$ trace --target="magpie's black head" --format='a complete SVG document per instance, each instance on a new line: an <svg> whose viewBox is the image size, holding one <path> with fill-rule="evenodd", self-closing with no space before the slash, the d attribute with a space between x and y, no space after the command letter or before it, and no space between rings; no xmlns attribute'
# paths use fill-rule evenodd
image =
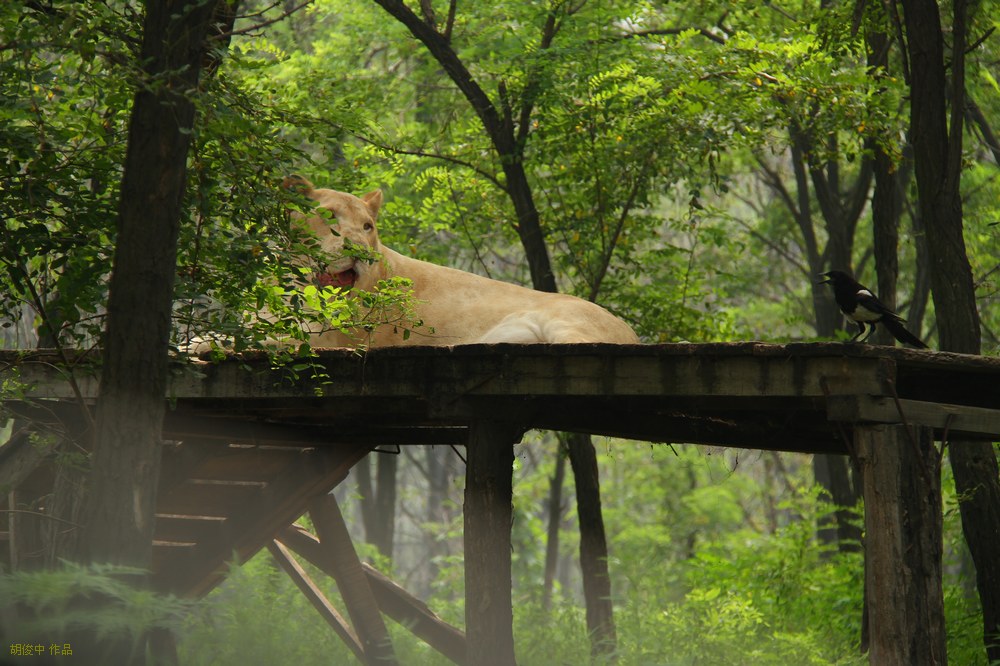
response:
<svg viewBox="0 0 1000 666"><path fill-rule="evenodd" d="M820 281L819 284L841 284L853 282L853 278L850 275L843 271L837 270L833 270L820 274L826 277L826 279Z"/></svg>

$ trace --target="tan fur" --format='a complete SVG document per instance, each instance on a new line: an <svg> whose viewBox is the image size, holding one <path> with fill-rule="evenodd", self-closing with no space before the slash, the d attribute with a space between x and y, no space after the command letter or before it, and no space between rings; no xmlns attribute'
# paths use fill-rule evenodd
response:
<svg viewBox="0 0 1000 666"><path fill-rule="evenodd" d="M354 289L371 290L378 280L394 276L409 278L413 283L416 317L425 324L405 339L402 330L389 325L380 326L372 332L349 336L337 331L312 334L311 343L314 347L416 345L452 345L474 343L584 343L601 342L631 344L640 342L635 333L627 324L596 304L569 295L546 293L406 257L381 244L376 225L383 195L377 190L360 198L330 189L315 189L309 181L296 177L286 180L286 186L294 187L332 213L336 220L325 220L320 215L307 217L301 221L320 239L323 251L331 258L326 270L338 273L353 267L358 276ZM367 247L382 257L381 261L369 263L342 256L344 239L350 243ZM331 225L336 225L338 236L332 232Z"/></svg>

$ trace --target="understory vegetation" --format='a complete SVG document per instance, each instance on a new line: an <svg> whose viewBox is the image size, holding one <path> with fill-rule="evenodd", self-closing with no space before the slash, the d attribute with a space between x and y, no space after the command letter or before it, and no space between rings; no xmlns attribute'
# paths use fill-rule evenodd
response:
<svg viewBox="0 0 1000 666"><path fill-rule="evenodd" d="M382 189L386 201L377 223L381 240L403 254L528 286L548 285L600 304L632 325L645 343L844 341L853 334L817 274L842 267L873 288L890 271L892 292L880 294L932 348L940 348L924 222L918 207L910 130L910 71L895 3L846 2L690 3L502 0L472 3L320 0L310 3L235 2L240 19L211 45L219 59L189 94L197 106L178 241L171 355L178 359L191 338L215 340L217 351L254 349L276 339L289 343L275 356L297 372L311 372L303 320L343 329L365 323L344 289L302 284L304 270L291 257L315 256L316 246L296 233L287 213L308 204L281 188L283 177L298 173L318 185L356 194ZM864 571L862 505L846 507L860 540L828 537L836 508L807 455L595 439L617 635L614 651L594 661L625 665L862 664ZM62 354L101 346L133 92L140 85L143 4L126 0L0 3L0 348L54 347ZM265 550L232 571L223 584L199 601L159 597L127 585L137 570L68 563L43 572L0 571L0 602L37 610L37 624L0 624L3 641L43 642L67 630L125 635L139 645L150 630L174 632L180 663L188 665L350 663L354 657ZM530 433L515 451L513 581L516 652L519 665L586 664L592 659L579 571L579 524L564 443L553 433ZM459 629L465 625L462 547L463 460L449 447L405 447L391 464L396 501L386 519L395 529L378 536L362 515L380 462L371 455L336 492L363 556ZM984 0L969 9L961 176L964 234L984 355L1000 352L1000 82L1000 5ZM963 666L987 665L975 570L963 536L958 492L944 456L944 561L948 659ZM389 620L395 652L403 665L451 663ZM893 270L884 268L872 197L890 179ZM395 280L364 302L371 312L411 312L409 284ZM81 596L109 599L107 614L80 613L73 603ZM408 12L433 30L430 50L399 17ZM344 609L332 580L303 564L336 608ZM88 468L79 450L67 444L58 460L77 471ZM0 413L0 448L18 433Z"/></svg>
<svg viewBox="0 0 1000 666"><path fill-rule="evenodd" d="M706 454L695 447L646 446L611 440L600 459L606 501L618 639L617 664L864 664L868 657L860 652L864 560L860 548L842 550L816 543L815 528L831 511L802 469L778 480L788 487L772 506L760 452ZM9 575L0 579L4 599L23 601L43 611L45 619L36 626L17 628L20 636L50 636L75 623L97 631L124 631L136 636L155 626L178 631L180 662L186 664L352 663L353 655L264 550L241 567L233 567L225 582L201 601L185 602L137 593L111 577L118 570L70 568L52 573ZM541 600L545 521L532 491L546 484L552 465L524 463L526 447L545 448L542 441L519 446L522 461L515 478L514 609L518 664L583 664L591 658L574 564L576 524L568 515L562 531L565 567L549 608ZM945 591L949 661L958 664L986 664L982 649L981 615L971 582L963 575L965 553L950 479L945 475ZM461 627L464 622L460 513L448 524L414 525L404 538L444 539L452 555L440 555L433 564L439 573L428 582L427 604L443 619ZM403 664L451 664L401 626L387 620L397 656ZM426 572L404 557L394 565L365 544L359 533L361 555L408 588ZM74 595L82 591L119 598L119 607L101 616L75 614L68 608ZM665 497L664 487L641 483L650 474L672 475L680 472L699 481ZM344 608L333 581L306 563L305 568L337 608ZM658 506L646 515L631 508ZM452 502L460 502L461 487L455 487ZM344 508L357 507L348 495ZM417 574L408 582L405 568Z"/></svg>

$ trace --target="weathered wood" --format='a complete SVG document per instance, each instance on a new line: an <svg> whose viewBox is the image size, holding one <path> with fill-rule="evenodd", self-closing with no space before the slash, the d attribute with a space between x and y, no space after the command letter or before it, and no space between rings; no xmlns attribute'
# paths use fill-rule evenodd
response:
<svg viewBox="0 0 1000 666"><path fill-rule="evenodd" d="M889 664L924 665L942 665L947 664L942 584L942 513L940 477L940 458L928 429L889 425L861 425L855 427L855 446L863 477L865 506L866 599L869 611L869 661L874 666Z"/></svg>
<svg viewBox="0 0 1000 666"><path fill-rule="evenodd" d="M273 541L268 544L268 549L276 561L340 638L362 663L366 662L365 652L356 634L346 621L333 606L304 570L281 543Z"/></svg>
<svg viewBox="0 0 1000 666"><path fill-rule="evenodd" d="M946 432L957 435L978 435L993 439L1000 430L1000 409L995 409L903 399L897 401L890 397L861 395L830 396L827 403L827 412L829 420L852 422L872 422L892 424L906 423L910 425L931 427L940 433Z"/></svg>
<svg viewBox="0 0 1000 666"><path fill-rule="evenodd" d="M205 594L224 577L226 563L235 555L238 562L243 562L263 547L279 531L305 512L310 498L319 493L326 493L344 478L352 466L367 454L367 447L346 447L315 449L300 452L294 463L289 465L235 513L227 518L221 527L212 537L199 542L195 548L186 550L170 557L156 573L155 580L158 589L180 595L195 597Z"/></svg>
<svg viewBox="0 0 1000 666"><path fill-rule="evenodd" d="M381 611L386 615L407 628L433 648L457 664L465 663L466 648L465 633L444 621L429 609L426 604L366 563L362 563L362 568ZM315 566L333 577L333 573L321 555L319 539L296 524L287 528L278 535L277 539Z"/></svg>
<svg viewBox="0 0 1000 666"><path fill-rule="evenodd" d="M27 432L17 434L9 441L0 446L0 494L14 490L50 455L56 451L59 440L54 437L44 437L34 440Z"/></svg>
<svg viewBox="0 0 1000 666"><path fill-rule="evenodd" d="M692 352L656 346L595 345L470 345L453 348L408 348L404 355L391 348L369 351L363 358L348 352L325 352L316 362L330 378L292 380L268 361L252 363L252 356L201 366L201 373L179 373L173 377L168 394L174 399L292 398L309 399L320 395L329 398L376 394L394 398L440 396L439 403L446 408L449 397L549 395L722 396L818 396L830 393L881 393L889 364L879 357L833 355L785 354L754 352L742 355L708 346L689 345ZM22 379L32 386L32 398L68 398L73 397L64 379L45 364L27 361L18 366ZM79 381L84 396L96 396L96 385L84 378Z"/></svg>
<svg viewBox="0 0 1000 666"><path fill-rule="evenodd" d="M467 451L464 514L464 542L466 601L467 663L485 666L507 666L515 664L511 588L511 543L513 447L524 433L506 422L480 420L472 423Z"/></svg>
<svg viewBox="0 0 1000 666"><path fill-rule="evenodd" d="M320 538L320 556L333 574L356 632L364 650L367 664L396 664L397 662L388 633L371 589L365 576L339 507L333 495L325 494L312 499L309 504L309 512Z"/></svg>
<svg viewBox="0 0 1000 666"><path fill-rule="evenodd" d="M361 564L381 610L387 615L400 623L456 664L464 664L467 645L464 632L443 621L427 607L424 602L366 563Z"/></svg>
<svg viewBox="0 0 1000 666"><path fill-rule="evenodd" d="M235 551L239 560L255 552L303 511L308 497L328 491L367 448L350 442L454 440L480 419L514 419L511 430L538 426L655 441L684 441L780 450L846 452L838 425L827 420L829 404L865 422L859 429L873 432L869 419L894 419L897 395L910 423L929 422L938 431L988 438L999 434L992 410L1000 410L1000 359L859 345L738 343L732 344L623 346L595 345L508 345L443 348L376 349L362 356L343 351L321 351L319 362L332 381L328 384L308 380L292 381L263 354L248 354L217 365L202 364L198 373L176 374L171 385L171 411L163 421L180 431L216 438L280 444L294 455L268 453L260 446L253 460L235 448L178 467L177 484L200 478L203 502L177 502L176 509L212 514L212 503L229 502L235 513L210 520L190 515L159 513L166 520L155 570L160 589L198 596L220 579L221 564ZM468 571L482 571L485 549L509 538L509 444L504 451L488 443L471 454L467 502L471 514L488 516L483 526L472 525L467 554ZM24 355L0 351L0 379L18 377L27 383L28 398L72 398L64 375L52 365L60 359L44 352ZM495 651L487 659L513 661L512 639L503 621L493 637L483 618L496 614L497 598L475 591L491 588L473 575L470 584L470 634L504 640L504 651ZM8 401L7 407L31 409L65 421L65 412L80 409L68 400ZM213 490L206 481L267 482L246 504L232 499L242 491ZM79 384L87 400L96 397L96 383L81 374ZM479 424L473 442L494 440ZM474 476L492 468L494 478L477 483ZM496 468L506 465L506 481L496 478ZM504 587L509 601L509 556ZM869 458L880 455L878 447L870 447ZM44 465L23 485L33 484ZM852 402L841 396L866 396Z"/></svg>
<svg viewBox="0 0 1000 666"><path fill-rule="evenodd" d="M328 445L334 443L362 443L374 446L404 442L410 444L462 444L466 438L465 428L457 426L396 427L370 423L330 426L312 426L297 424L276 424L230 417L205 417L194 414L174 411L167 414L164 420L164 436L176 439L186 439L192 436L221 439L227 442L244 442L256 444L288 445Z"/></svg>
<svg viewBox="0 0 1000 666"><path fill-rule="evenodd" d="M168 433L197 434L236 441L329 447L349 443L456 443L472 420L517 408L524 428L543 428L654 441L685 442L816 453L848 453L836 428L827 421L827 396L868 395L999 410L1000 359L862 345L733 343L685 345L478 345L374 349L361 356L345 350L320 350L317 362L330 381L290 377L262 353L247 353L218 364L201 364L197 373L179 368L170 387L173 401L164 421ZM0 377L17 376L29 385L29 397L70 397L66 379L43 352L20 355L0 351ZM95 385L82 372L78 381L85 396L94 396ZM49 399L41 406L50 411L80 409Z"/></svg>

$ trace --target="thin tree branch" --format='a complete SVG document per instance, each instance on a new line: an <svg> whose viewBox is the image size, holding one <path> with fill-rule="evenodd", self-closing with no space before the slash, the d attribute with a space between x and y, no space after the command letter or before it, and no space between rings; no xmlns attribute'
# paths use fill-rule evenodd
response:
<svg viewBox="0 0 1000 666"><path fill-rule="evenodd" d="M782 247L764 235L757 231L747 222L739 218L732 218L735 222L746 230L751 236L771 249L788 262L792 264L807 278L811 278L812 274L808 266L804 265L799 259Z"/></svg>
<svg viewBox="0 0 1000 666"><path fill-rule="evenodd" d="M437 21L431 0L420 0L419 4L424 20L431 29L437 31Z"/></svg>
<svg viewBox="0 0 1000 666"><path fill-rule="evenodd" d="M693 30L697 31L699 35L716 43L722 45L726 44L727 38L719 35L705 28L662 28L658 29L650 29L624 33L616 39L623 40L655 36L676 35Z"/></svg>
<svg viewBox="0 0 1000 666"><path fill-rule="evenodd" d="M449 9L444 32L443 31L443 36L446 42L450 43L456 15L456 10L457 0L452 0L449 4Z"/></svg>
<svg viewBox="0 0 1000 666"><path fill-rule="evenodd" d="M1000 140L994 132L988 120L982 110L970 96L966 96L966 106L970 121L975 124L981 135L983 142L992 154L997 165L1000 166Z"/></svg>
<svg viewBox="0 0 1000 666"><path fill-rule="evenodd" d="M273 24L280 22L314 2L314 0L307 0L283 12L275 18L260 22L248 27L216 34L209 37L210 41L224 40L228 41L232 36L248 34Z"/></svg>
<svg viewBox="0 0 1000 666"><path fill-rule="evenodd" d="M967 17L967 6L965 0L956 0L953 4L953 24L952 33L953 43L952 70L950 96L951 111L950 115L947 160L945 175L950 182L958 182L961 176L963 143L962 139L964 115L966 109L965 98L966 79L965 52L968 28Z"/></svg>
<svg viewBox="0 0 1000 666"><path fill-rule="evenodd" d="M641 184L645 176L655 159L655 152L651 151L642 169L635 179L627 200L623 205L611 237L608 242L599 267L588 296L590 301L596 301L603 281L606 275L625 224L638 196Z"/></svg>
<svg viewBox="0 0 1000 666"><path fill-rule="evenodd" d="M486 93L475 81L472 75L445 38L417 16L400 0L374 0L378 4L407 28L416 39L423 43L453 81L472 106L492 140L500 145L496 146L501 155L513 155L513 146L506 146L500 114Z"/></svg>
<svg viewBox="0 0 1000 666"><path fill-rule="evenodd" d="M472 163L452 156L415 149L406 149L382 143L355 132L351 132L352 136L365 143L394 154L421 157L439 160L467 168L486 179L502 191L506 191L504 184L493 174L483 170Z"/></svg>

